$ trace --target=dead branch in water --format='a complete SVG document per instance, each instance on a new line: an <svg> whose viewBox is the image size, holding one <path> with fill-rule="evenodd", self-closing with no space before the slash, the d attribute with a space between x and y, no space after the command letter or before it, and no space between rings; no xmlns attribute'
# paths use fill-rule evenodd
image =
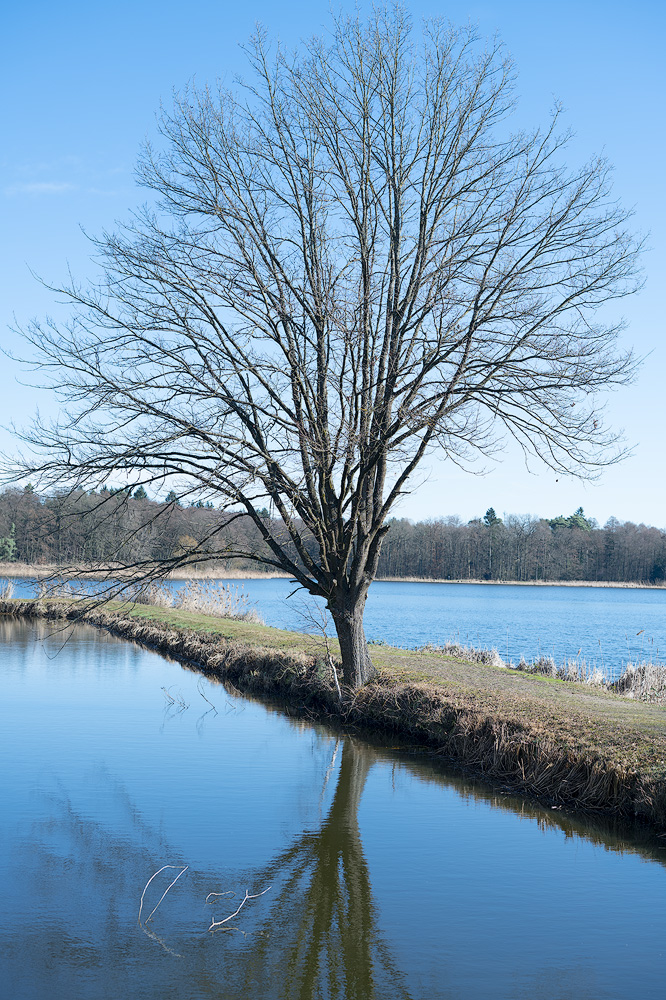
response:
<svg viewBox="0 0 666 1000"><path fill-rule="evenodd" d="M261 892L256 894L249 894L247 890L243 899L236 910L221 920L217 921L213 920L208 929L211 932L227 923L237 915L248 900L257 898L269 891L272 887L270 886ZM207 903L212 902L210 896L222 896L229 893L210 893L206 898Z"/></svg>
<svg viewBox="0 0 666 1000"><path fill-rule="evenodd" d="M166 687L162 686L162 690L168 703L167 711L172 707L177 706L179 712L185 711L189 708L189 704L185 703L182 693L172 696L170 687L168 690Z"/></svg>
<svg viewBox="0 0 666 1000"><path fill-rule="evenodd" d="M137 921L140 926L144 926L147 921L151 919L168 892L189 867L189 866L164 865L150 877L143 890L140 901L140 906ZM179 869L179 873L166 889L158 902L142 925L141 918L145 894L149 886L156 877L163 871L167 869Z"/></svg>
<svg viewBox="0 0 666 1000"><path fill-rule="evenodd" d="M211 706L211 710L213 710L217 716L218 713L215 706L206 696L203 690L202 678L199 678L197 685L198 692L204 700L206 702Z"/></svg>

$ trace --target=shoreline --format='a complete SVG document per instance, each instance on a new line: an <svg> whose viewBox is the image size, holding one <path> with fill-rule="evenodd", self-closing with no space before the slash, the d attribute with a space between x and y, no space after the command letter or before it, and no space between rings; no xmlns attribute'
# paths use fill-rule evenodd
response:
<svg viewBox="0 0 666 1000"><path fill-rule="evenodd" d="M488 585L515 586L600 588L611 589L641 589L662 590L666 589L666 583L660 584L653 584L646 582L589 581L535 580L522 581L510 580L453 579L418 577L377 577L374 582L399 582L422 583L451 584L466 584L478 586Z"/></svg>
<svg viewBox="0 0 666 1000"><path fill-rule="evenodd" d="M82 566L75 567L69 566L60 567L54 564L0 563L0 578L11 579L46 579L52 577L60 577L65 580L83 579L93 581L105 580L115 573L117 578L124 577L131 581L131 576L121 568L88 567ZM193 566L188 570L184 569L171 572L165 579L182 581L193 580L239 580L262 579L291 579L290 574L277 572L263 573L233 569L217 570L206 570Z"/></svg>
<svg viewBox="0 0 666 1000"><path fill-rule="evenodd" d="M407 577L387 576L376 578L374 582L400 583L465 584L479 586L559 587L611 589L633 589L666 590L665 583L571 580L530 580L524 581L506 580L456 579L405 576ZM63 579L75 579L80 572L85 579L93 581L105 579L110 573L103 568L69 567L20 563L0 563L0 578L11 579L27 578L42 579L61 574ZM167 579L180 581L193 580L246 580L293 579L289 574L276 571L263 573L258 571L231 569L204 569L194 566L190 570L182 569L170 573Z"/></svg>
<svg viewBox="0 0 666 1000"><path fill-rule="evenodd" d="M253 696L278 699L286 709L356 731L363 730L395 737L502 789L529 797L553 808L601 813L666 831L666 709L577 685L433 653L386 647L370 649L379 677L358 691L344 691L339 699L318 638L239 621L146 606L112 605L105 610L85 609L70 600L14 600L0 601L0 615L86 623L155 650Z"/></svg>

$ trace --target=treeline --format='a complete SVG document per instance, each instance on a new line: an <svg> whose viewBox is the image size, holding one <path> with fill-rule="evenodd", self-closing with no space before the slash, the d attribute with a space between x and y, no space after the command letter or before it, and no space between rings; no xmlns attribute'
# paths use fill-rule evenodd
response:
<svg viewBox="0 0 666 1000"><path fill-rule="evenodd" d="M53 565L124 563L132 564L145 560L163 560L186 553L203 542L206 551L224 556L230 544L254 553L261 544L259 533L247 518L237 519L214 509L210 503L183 507L173 493L161 503L149 499L142 488L131 493L125 490L80 491L40 497L30 486L23 490L9 489L0 493L0 560Z"/></svg>
<svg viewBox="0 0 666 1000"><path fill-rule="evenodd" d="M595 581L659 583L666 579L666 531L612 518L601 528L582 511L552 519L512 515L501 520L490 507L484 516L466 523L454 516L414 523L405 519L392 519L382 550L379 567L380 577L411 577L427 579L529 581ZM17 561L34 564L131 563L146 559L170 559L200 546L223 561L233 550L260 554L263 544L259 532L247 517L232 516L200 502L184 507L173 493L164 502L150 501L143 491L108 491L40 496L30 487L23 490L10 489L0 493L0 561ZM238 569L258 568L256 561L235 559L228 564Z"/></svg>
<svg viewBox="0 0 666 1000"><path fill-rule="evenodd" d="M549 520L530 516L507 516L503 522L490 511L483 517L464 524L456 516L412 524L406 520L394 520L383 544L379 568L380 576L437 579L528 581L594 581L658 583L666 578L666 532L645 525L611 519L602 527L587 519L580 508L574 515Z"/></svg>

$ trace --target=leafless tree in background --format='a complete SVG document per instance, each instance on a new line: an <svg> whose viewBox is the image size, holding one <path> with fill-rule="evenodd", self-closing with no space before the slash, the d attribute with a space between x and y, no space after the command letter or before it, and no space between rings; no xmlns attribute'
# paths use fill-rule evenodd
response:
<svg viewBox="0 0 666 1000"><path fill-rule="evenodd" d="M105 233L95 242L105 270L97 286L61 288L76 308L68 326L36 322L28 331L70 414L53 427L39 422L24 437L36 450L19 471L48 487L88 487L114 476L145 484L167 481L183 494L213 498L253 521L269 548L255 558L291 573L300 586L326 600L337 629L346 684L358 686L373 675L363 628L363 605L376 570L388 515L424 456L436 448L457 463L497 446L507 433L553 468L583 473L617 457L617 441L595 409L596 392L628 381L634 362L615 345L620 326L598 307L635 290L638 243L626 228L628 214L611 199L607 163L598 159L572 172L563 165L569 136L558 133L557 112L545 130L511 133L512 67L498 45L481 51L472 32L435 20L416 33L403 9L388 7L367 20L338 18L329 37L304 44L296 55L272 50L261 33L250 44L251 81L234 91L188 88L161 117L162 144L144 149L138 176L157 199L117 233ZM280 533L261 512L267 503L281 519ZM184 558L207 557L205 543Z"/></svg>

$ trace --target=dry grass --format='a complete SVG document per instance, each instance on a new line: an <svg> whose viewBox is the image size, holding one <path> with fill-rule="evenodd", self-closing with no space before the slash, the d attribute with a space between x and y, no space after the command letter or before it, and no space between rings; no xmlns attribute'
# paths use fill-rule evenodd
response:
<svg viewBox="0 0 666 1000"><path fill-rule="evenodd" d="M19 578L23 577L38 578L43 578L52 575L58 571L57 567L53 565L43 565L31 564L20 562L5 562L0 564L0 577L7 578Z"/></svg>
<svg viewBox="0 0 666 1000"><path fill-rule="evenodd" d="M662 589L666 588L666 583L628 582L606 581L566 580L523 580L525 581L495 579L491 580L462 578L453 579L412 576L386 576L376 578L382 582L404 582L450 584L491 585L530 587L584 587L630 589Z"/></svg>
<svg viewBox="0 0 666 1000"><path fill-rule="evenodd" d="M442 646L428 644L422 648L422 652L439 654L469 663L479 663L492 666L503 667L508 666L501 658L497 649L479 649L456 643L448 642Z"/></svg>
<svg viewBox="0 0 666 1000"><path fill-rule="evenodd" d="M212 580L189 580L185 587L175 592L165 583L154 583L129 591L127 596L131 602L142 605L188 611L209 617L239 620L263 625L263 621L241 588L227 586Z"/></svg>
<svg viewBox="0 0 666 1000"><path fill-rule="evenodd" d="M666 828L666 708L628 699L606 690L479 662L466 662L433 650L408 651L384 646L372 647L372 658L379 671L379 680L355 692L343 688L341 701L325 664L307 651L308 637L244 621L218 619L181 609L138 606L84 612L70 601L13 601L0 603L0 613L82 620L170 655L245 692L277 698L294 710L350 726L386 732L517 792L526 793L552 805L605 811L620 817L636 816L662 829ZM334 656L339 654L334 642L330 643Z"/></svg>
<svg viewBox="0 0 666 1000"><path fill-rule="evenodd" d="M106 579L114 573L121 577L127 575L122 566L113 564L108 565L80 564L65 567L54 564L32 564L21 562L0 562L0 578L20 578L24 577L39 579L60 576L68 578L84 575L87 580ZM241 568L228 565L224 562L216 562L200 566L196 565L182 567L169 573L169 580L230 580L291 578L290 574L280 572L267 567L264 572L259 564L256 568Z"/></svg>

